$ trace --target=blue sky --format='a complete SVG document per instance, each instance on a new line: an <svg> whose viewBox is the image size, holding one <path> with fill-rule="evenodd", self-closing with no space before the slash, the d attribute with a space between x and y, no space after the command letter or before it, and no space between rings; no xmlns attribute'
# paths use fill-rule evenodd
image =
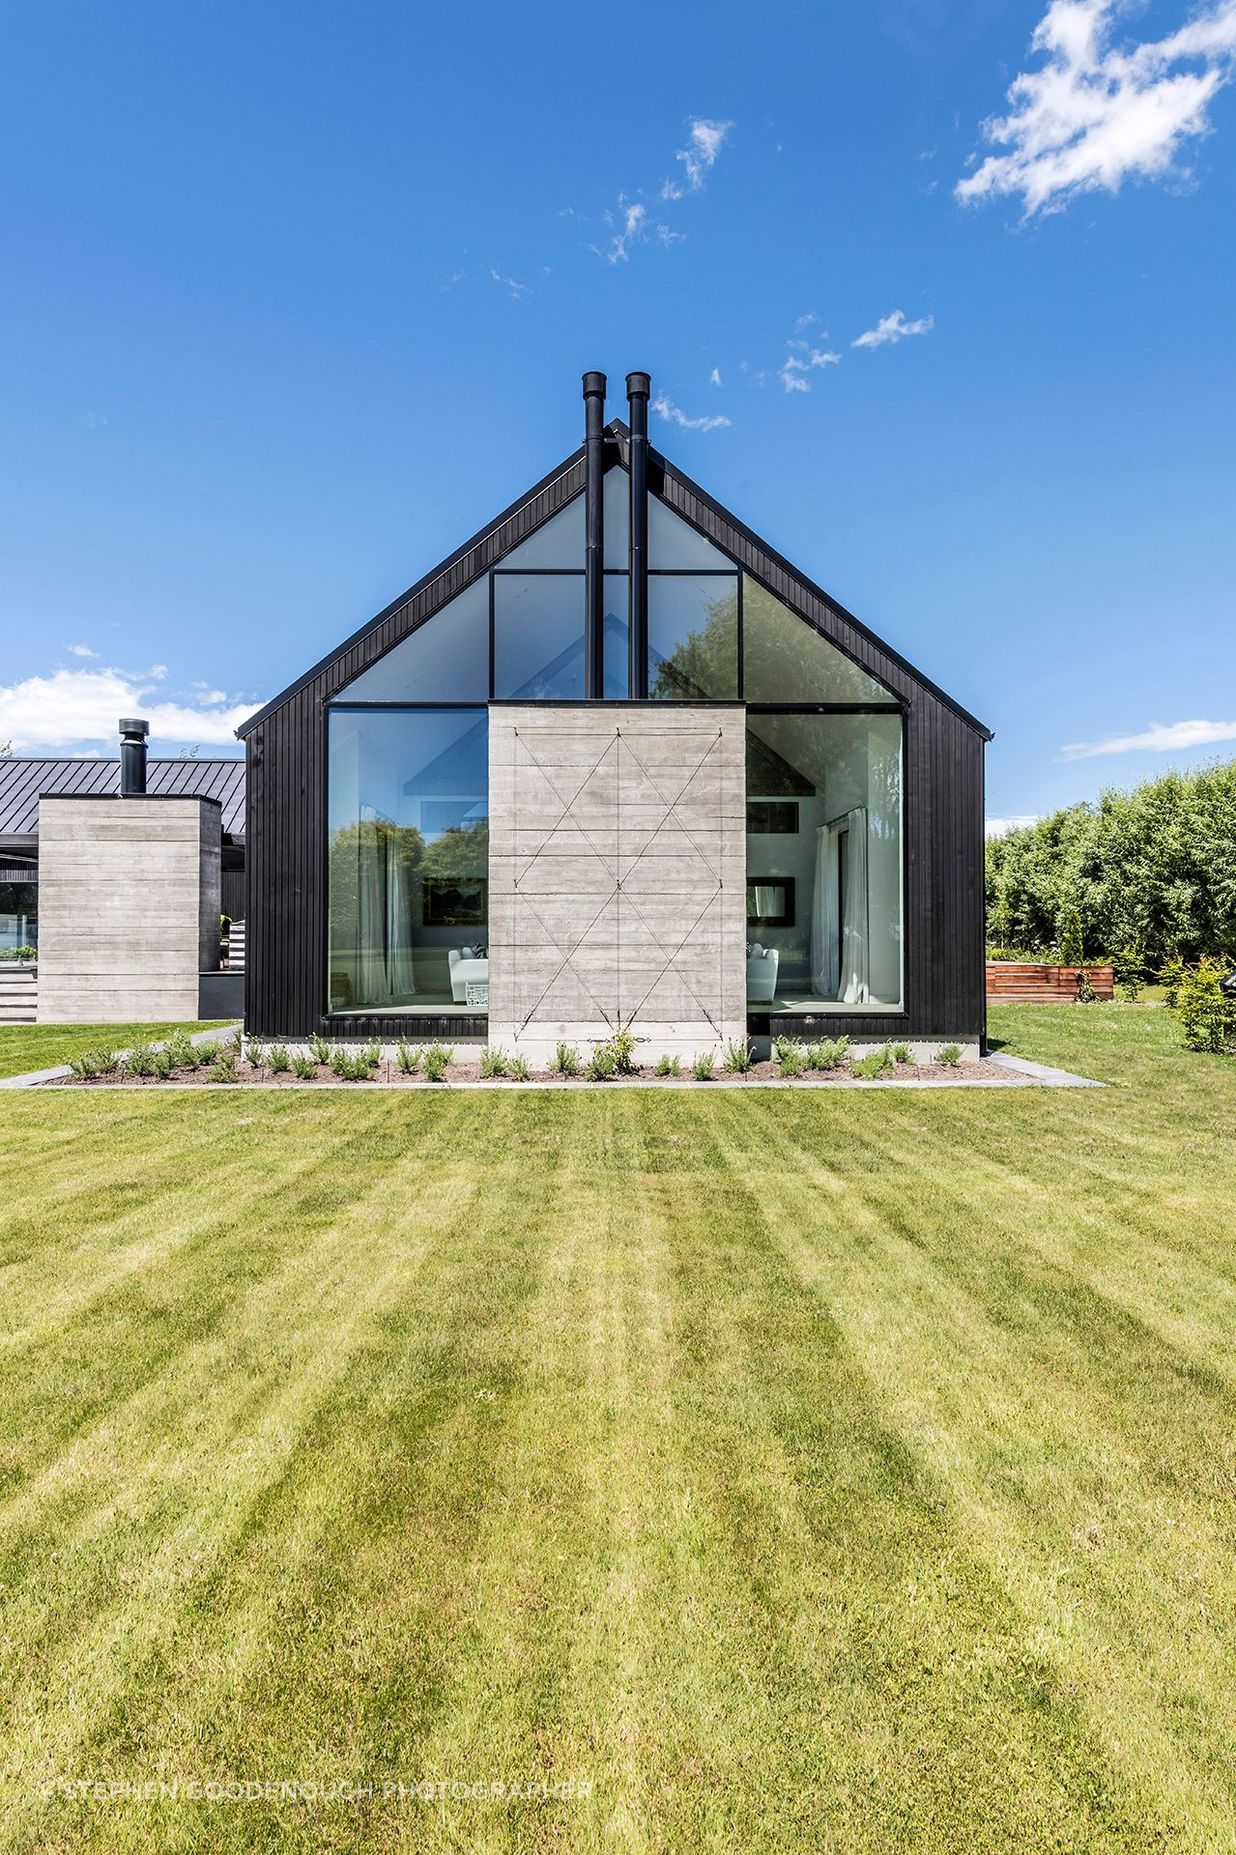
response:
<svg viewBox="0 0 1236 1855"><path fill-rule="evenodd" d="M993 816L1027 816L1162 769L1232 753L1235 734L1232 297L1236 274L1236 0L1120 7L1104 0L888 0L802 5L426 9L406 5L173 7L123 3L6 8L0 302L0 735L21 751L108 746L114 716L135 705L155 719L155 751L227 742L237 712L273 694L557 462L581 437L580 372L604 367L620 414L624 372L647 367L664 402L653 439L724 502L997 730L987 780ZM1151 744L1077 755L1149 732Z"/></svg>

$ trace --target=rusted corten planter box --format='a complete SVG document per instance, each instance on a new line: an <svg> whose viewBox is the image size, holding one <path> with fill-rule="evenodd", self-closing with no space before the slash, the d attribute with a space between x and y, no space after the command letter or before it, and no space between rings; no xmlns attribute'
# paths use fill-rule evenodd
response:
<svg viewBox="0 0 1236 1855"><path fill-rule="evenodd" d="M1113 970L1110 966L1076 967L1033 962L993 962L986 963L986 995L989 1001L1006 1002L1064 1003L1077 1001L1079 974L1087 971L1095 997L1101 1000L1111 1000L1114 991Z"/></svg>

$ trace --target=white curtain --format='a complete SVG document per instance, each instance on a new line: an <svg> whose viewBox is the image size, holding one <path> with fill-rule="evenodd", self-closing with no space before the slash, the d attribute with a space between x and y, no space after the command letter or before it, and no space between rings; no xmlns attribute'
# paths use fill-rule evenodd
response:
<svg viewBox="0 0 1236 1855"><path fill-rule="evenodd" d="M822 825L816 832L816 851L811 924L811 965L813 990L822 998L837 997L839 967L836 910L838 886L839 840L836 828Z"/></svg>
<svg viewBox="0 0 1236 1855"><path fill-rule="evenodd" d="M389 832L386 841L386 970L389 996L393 999L411 996L416 993L413 966L411 903L402 843L395 832Z"/></svg>
<svg viewBox="0 0 1236 1855"><path fill-rule="evenodd" d="M819 996L856 1004L866 1002L869 995L869 933L867 887L867 811L861 807L817 830L811 930L812 985ZM847 835L845 919L839 917L839 879L842 834Z"/></svg>
<svg viewBox="0 0 1236 1855"><path fill-rule="evenodd" d="M869 994L869 938L867 860L867 808L856 808L849 813L845 821L847 836L846 854L845 913L842 927L838 997L846 1003L865 1003Z"/></svg>

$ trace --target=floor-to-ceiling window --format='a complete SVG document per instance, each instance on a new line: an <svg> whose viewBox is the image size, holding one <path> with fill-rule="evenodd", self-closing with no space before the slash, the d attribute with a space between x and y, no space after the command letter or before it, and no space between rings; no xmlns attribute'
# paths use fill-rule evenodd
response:
<svg viewBox="0 0 1236 1855"><path fill-rule="evenodd" d="M893 712L795 712L749 711L747 733L747 880L748 992L750 1009L771 1011L898 1009L902 1003L901 717Z"/></svg>
<svg viewBox="0 0 1236 1855"><path fill-rule="evenodd" d="M330 711L328 744L329 1008L333 1013L484 1013L488 998L488 745L485 708L352 708L341 706Z"/></svg>

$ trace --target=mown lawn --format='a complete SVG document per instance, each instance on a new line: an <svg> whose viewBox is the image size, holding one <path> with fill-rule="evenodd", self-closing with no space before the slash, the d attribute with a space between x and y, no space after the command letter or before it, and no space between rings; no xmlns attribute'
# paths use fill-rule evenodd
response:
<svg viewBox="0 0 1236 1855"><path fill-rule="evenodd" d="M26 1850L919 1851L1213 1851L1231 1848L1236 1811L1236 1364L1233 1357L1236 1062L1184 1056L1161 1009L1009 1007L992 1022L1011 1047L1114 1079L1105 1092L262 1094L38 1093L5 1097L0 1376L0 1766L8 1848ZM359 1800L78 1797L80 1782L358 1784ZM383 1785L574 1784L575 1797L399 1799Z"/></svg>
<svg viewBox="0 0 1236 1855"><path fill-rule="evenodd" d="M191 1023L140 1023L95 1025L25 1025L0 1027L0 1077L8 1077L66 1064L83 1052L102 1048L113 1051L123 1050L142 1040L153 1042L162 1041L180 1030L192 1034L211 1027L210 1020Z"/></svg>

